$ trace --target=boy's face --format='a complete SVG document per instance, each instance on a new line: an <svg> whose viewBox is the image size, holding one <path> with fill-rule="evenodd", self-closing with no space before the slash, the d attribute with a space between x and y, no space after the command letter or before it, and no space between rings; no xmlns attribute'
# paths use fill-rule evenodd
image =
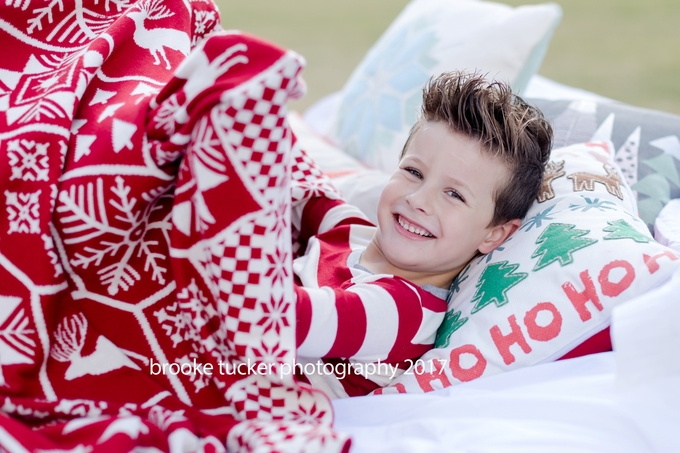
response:
<svg viewBox="0 0 680 453"><path fill-rule="evenodd" d="M513 222L510 228L506 226L489 227L494 211L493 191L505 182L510 171L501 160L484 152L478 142L460 134L451 132L446 124L438 122L427 122L416 132L397 169L383 190L378 203L378 230L373 241L389 266L393 267L392 273L422 285L428 283L445 288L477 252L488 253L503 242L520 222Z"/></svg>

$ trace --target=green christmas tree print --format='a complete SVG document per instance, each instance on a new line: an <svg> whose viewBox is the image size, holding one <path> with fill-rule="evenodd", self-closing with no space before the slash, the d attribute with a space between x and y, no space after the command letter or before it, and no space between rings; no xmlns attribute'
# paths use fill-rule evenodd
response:
<svg viewBox="0 0 680 453"><path fill-rule="evenodd" d="M452 334L465 324L469 317L460 318L462 312L450 311L446 313L446 314L444 319L437 332L435 343L435 348L447 347L449 345Z"/></svg>
<svg viewBox="0 0 680 453"><path fill-rule="evenodd" d="M471 313L475 313L493 302L498 307L508 304L507 291L528 277L528 273L515 272L520 264L508 264L508 261L501 261L487 266L482 273L476 286L477 290L471 302L476 304Z"/></svg>
<svg viewBox="0 0 680 453"><path fill-rule="evenodd" d="M610 233L602 239L608 240L621 239L631 239L639 243L649 243L651 238L639 232L624 220L620 219L621 220L608 221L608 226L603 229L603 231Z"/></svg>
<svg viewBox="0 0 680 453"><path fill-rule="evenodd" d="M549 225L537 239L535 243L539 246L530 257L535 258L540 257L532 271L537 271L547 266L553 262L558 261L562 267L573 262L573 252L589 246L597 242L597 239L582 237L591 231L575 229L575 225L571 224L554 223Z"/></svg>

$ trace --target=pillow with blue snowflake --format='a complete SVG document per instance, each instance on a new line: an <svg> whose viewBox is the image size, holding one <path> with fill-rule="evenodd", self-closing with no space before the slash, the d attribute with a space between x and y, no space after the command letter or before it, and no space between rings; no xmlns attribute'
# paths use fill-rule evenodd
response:
<svg viewBox="0 0 680 453"><path fill-rule="evenodd" d="M391 174L397 165L399 155L411 127L415 122L420 109L423 86L431 76L452 70L477 71L492 78L510 83L515 93L521 93L542 62L554 29L562 16L560 7L553 3L516 7L493 2L464 0L412 0L368 52L342 89L339 109L325 134L346 152L371 167Z"/></svg>
<svg viewBox="0 0 680 453"><path fill-rule="evenodd" d="M680 254L653 240L645 223L638 217L635 198L620 169L613 160L614 146L607 141L573 145L553 151L541 192L518 231L492 253L474 258L453 283L446 317L437 334L435 348L427 353L382 393L402 391L418 392L431 390L514 369L554 360L610 350L609 324L613 308L658 286L674 272L680 272Z"/></svg>

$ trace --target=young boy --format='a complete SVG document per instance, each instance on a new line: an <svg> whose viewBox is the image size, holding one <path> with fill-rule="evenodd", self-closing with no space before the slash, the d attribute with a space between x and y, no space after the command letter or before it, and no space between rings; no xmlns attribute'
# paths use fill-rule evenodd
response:
<svg viewBox="0 0 680 453"><path fill-rule="evenodd" d="M398 168L382 191L377 208L378 226L373 227L356 218L347 218L348 206L337 206L321 216L309 205L304 209L308 218L323 218L321 234L310 239L305 256L294 260L293 269L300 286L296 287L297 307L298 360L301 365L316 363L317 367L304 366L305 375L311 384L322 389L331 397L363 395L386 385L433 345L437 329L445 314L447 292L454 278L475 255L489 253L505 241L521 224L521 220L538 194L551 145L552 129L540 112L512 94L506 84L486 82L481 76L453 72L432 79L424 89L422 115L411 131L402 152ZM341 223L326 219L345 218Z"/></svg>

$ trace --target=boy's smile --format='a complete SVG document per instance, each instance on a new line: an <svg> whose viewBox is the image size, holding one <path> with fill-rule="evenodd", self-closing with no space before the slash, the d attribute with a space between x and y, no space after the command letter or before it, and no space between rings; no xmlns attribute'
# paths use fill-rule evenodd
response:
<svg viewBox="0 0 680 453"><path fill-rule="evenodd" d="M397 230L402 234L409 238L413 239L417 239L421 238L426 239L431 239L436 237L426 229L419 225L411 221L402 215L398 214L395 214L394 217L396 221L402 228Z"/></svg>
<svg viewBox="0 0 680 453"><path fill-rule="evenodd" d="M480 143L463 135L451 132L445 123L427 122L415 133L397 169L382 191L377 207L378 225L377 232L361 258L361 264L374 272L397 275L420 285L428 284L448 288L452 280L477 252L488 253L503 242L516 227L504 225L493 227L489 226L494 214L494 191L502 186L509 174L507 166L499 159L482 150Z"/></svg>

